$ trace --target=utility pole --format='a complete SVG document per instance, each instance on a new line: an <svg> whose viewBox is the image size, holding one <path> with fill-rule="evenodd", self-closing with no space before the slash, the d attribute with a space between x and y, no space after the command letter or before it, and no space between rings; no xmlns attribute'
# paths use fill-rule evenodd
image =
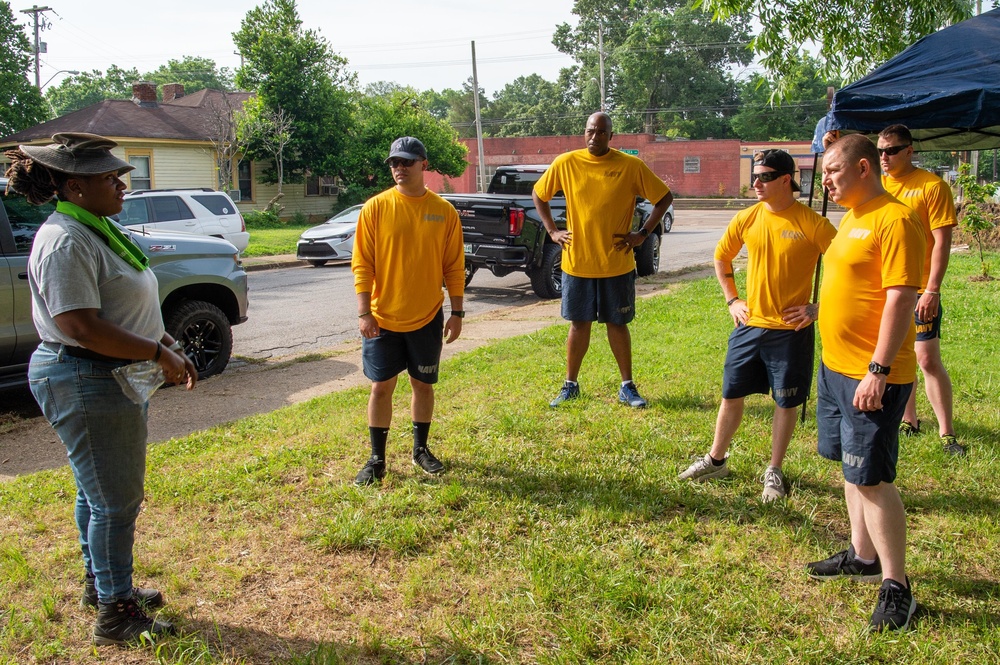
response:
<svg viewBox="0 0 1000 665"><path fill-rule="evenodd" d="M33 14L34 38L34 67L36 88L41 89L39 61L40 47L40 30L39 15L49 11L54 11L49 7L39 7L35 5L30 9L21 10L21 13L29 14ZM44 16L41 21L44 23Z"/></svg>
<svg viewBox="0 0 1000 665"><path fill-rule="evenodd" d="M481 121L481 112L479 98L479 90L477 74L475 45L475 41L471 41L472 55L473 81L473 89L475 117L477 136L479 171L479 185L476 191L481 192L485 191L486 183L486 173L484 149Z"/></svg>
<svg viewBox="0 0 1000 665"><path fill-rule="evenodd" d="M598 44L599 66L599 75L600 79L599 83L600 95L600 110L605 113L606 109L605 96L606 98L605 87L604 60L603 39L603 23L599 21L598 28Z"/></svg>

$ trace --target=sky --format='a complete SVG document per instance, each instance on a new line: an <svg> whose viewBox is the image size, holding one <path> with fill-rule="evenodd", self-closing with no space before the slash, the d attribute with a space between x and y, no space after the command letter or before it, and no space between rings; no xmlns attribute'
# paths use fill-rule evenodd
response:
<svg viewBox="0 0 1000 665"><path fill-rule="evenodd" d="M348 69L356 73L361 84L387 80L419 89L459 89L472 75L471 41L475 41L478 83L490 95L521 76L536 74L555 81L561 68L574 64L568 56L558 53L550 41L559 23L575 24L577 17L571 13L574 0L298 0L297 5L304 28L318 30L336 53L348 59ZM45 89L68 75L59 70L104 71L111 65L146 72L186 55L210 58L220 67L237 68L241 62L231 38L248 11L265 0L142 0L130 3L119 0L53 0L36 4L52 9L43 14L47 27L40 34L40 41L47 43L47 53L41 54L40 81ZM19 12L36 3L10 1L16 20L28 26L33 17ZM26 31L33 40L33 27Z"/></svg>

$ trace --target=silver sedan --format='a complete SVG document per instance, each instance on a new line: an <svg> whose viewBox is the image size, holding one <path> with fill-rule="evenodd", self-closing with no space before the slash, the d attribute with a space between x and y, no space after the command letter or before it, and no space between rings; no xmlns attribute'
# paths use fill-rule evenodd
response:
<svg viewBox="0 0 1000 665"><path fill-rule="evenodd" d="M322 224L310 228L303 232L297 244L297 258L318 267L331 260L350 260L351 258L358 219L362 206L354 205L342 211Z"/></svg>

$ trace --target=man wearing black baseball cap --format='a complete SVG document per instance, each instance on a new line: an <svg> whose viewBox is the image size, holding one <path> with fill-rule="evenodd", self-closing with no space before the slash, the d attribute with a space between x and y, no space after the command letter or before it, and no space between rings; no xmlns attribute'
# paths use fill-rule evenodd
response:
<svg viewBox="0 0 1000 665"><path fill-rule="evenodd" d="M735 215L715 249L715 271L735 327L729 338L724 370L722 398L711 449L678 477L699 482L728 476L727 453L743 416L746 395L772 392L775 405L772 428L770 462L763 475L763 502L784 498L788 493L781 467L795 426L796 408L807 399L812 379L816 304L810 304L811 277L819 257L827 249L837 232L829 221L798 201L795 194L800 188L794 179L795 162L784 150L767 150L754 154L753 187L759 203ZM739 298L732 262L745 245L748 251L746 298Z"/></svg>
<svg viewBox="0 0 1000 665"><path fill-rule="evenodd" d="M464 292L464 249L461 225L455 207L424 186L424 173L428 167L426 148L417 138L406 136L393 141L386 163L391 170L396 185L368 200L360 213L352 256L358 307L359 329L363 339L362 356L364 375L373 382L367 410L372 455L354 480L360 487L380 482L386 473L386 444L392 416L392 398L399 374L407 369L412 389L411 411L413 439L413 464L428 474L442 473L444 466L429 450L427 441L434 408L434 385L437 381L443 330L449 344L460 336L462 328ZM447 287L450 300L450 317L444 319L442 283Z"/></svg>

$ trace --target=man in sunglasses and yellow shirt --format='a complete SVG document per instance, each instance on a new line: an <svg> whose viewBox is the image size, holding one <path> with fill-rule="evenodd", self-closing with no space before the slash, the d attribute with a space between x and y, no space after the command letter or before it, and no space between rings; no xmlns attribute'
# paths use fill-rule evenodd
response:
<svg viewBox="0 0 1000 665"><path fill-rule="evenodd" d="M951 188L939 177L914 165L911 133L905 125L896 124L885 128L878 135L877 145L882 171L882 183L886 191L916 212L922 224L927 242L927 247L920 290L914 314L917 331L915 346L918 363L924 376L926 394L937 419L940 439L945 453L963 456L967 450L956 440L953 424L953 393L951 380L942 360L940 345L942 316L941 287L949 261L953 228L958 224ZM916 405L916 389L909 396L899 433L912 437L920 432Z"/></svg>
<svg viewBox="0 0 1000 665"><path fill-rule="evenodd" d="M753 187L759 203L735 215L715 249L715 269L727 306L736 327L730 335L724 369L722 402L719 410L712 448L678 477L698 482L728 476L727 453L743 416L746 395L771 392L775 402L770 461L764 473L762 501L769 502L786 497L787 489L781 466L795 426L796 408L807 399L812 380L817 305L810 303L812 278L819 256L826 251L838 231L827 219L798 201L794 159L784 150L768 150L754 154ZM748 251L746 298L739 296L732 263L745 245Z"/></svg>

